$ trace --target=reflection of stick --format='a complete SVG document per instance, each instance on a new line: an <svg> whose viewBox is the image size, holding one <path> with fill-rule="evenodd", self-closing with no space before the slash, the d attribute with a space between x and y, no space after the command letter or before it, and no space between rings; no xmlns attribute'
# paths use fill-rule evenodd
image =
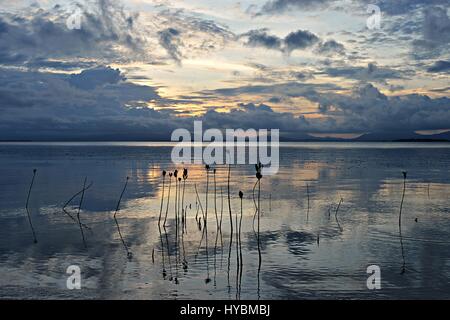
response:
<svg viewBox="0 0 450 320"><path fill-rule="evenodd" d="M228 193L228 205L229 209L230 227L230 234L232 235L233 233L233 225L231 207L230 189L230 182L231 168L231 164L229 164L228 173L227 185ZM232 240L232 236L231 237Z"/></svg>
<svg viewBox="0 0 450 320"><path fill-rule="evenodd" d="M401 224L402 210L405 194L406 188L406 182L407 172L403 172L402 171L404 180L403 181L403 190L401 202L400 206L399 217L399 233L401 248L402 259L403 261L402 265L401 274L404 274L406 270L406 265L404 251L402 235L402 228Z"/></svg>
<svg viewBox="0 0 450 320"><path fill-rule="evenodd" d="M254 185L252 191L252 197L255 209L255 212L253 218L252 226L254 233L256 233L255 228L255 223L258 212L258 209L255 197L255 190L259 180L257 180Z"/></svg>
<svg viewBox="0 0 450 320"><path fill-rule="evenodd" d="M158 226L160 237L161 249L162 255L162 259L163 269L162 271L164 281L166 279L167 273L165 267L164 249L163 239L162 236L161 227L159 224Z"/></svg>
<svg viewBox="0 0 450 320"><path fill-rule="evenodd" d="M335 216L339 215L338 214L339 209L341 204L342 204L343 200L342 196L341 198L335 212Z"/></svg>
<svg viewBox="0 0 450 320"><path fill-rule="evenodd" d="M204 224L206 227L208 215L208 200L209 182L209 169L210 169L209 165L207 165L205 166L206 172L206 190L205 207L205 217Z"/></svg>
<svg viewBox="0 0 450 320"><path fill-rule="evenodd" d="M82 224L80 218L80 213L82 204L84 197L84 195L86 188L87 177L86 176L84 180L82 192L78 209L77 214L77 218L79 226L81 233L84 246L87 248L87 246L84 235Z"/></svg>
<svg viewBox="0 0 450 320"><path fill-rule="evenodd" d="M215 213L217 228L217 232L219 232L220 228L218 215L217 210L217 194L216 177L216 170L214 167L213 171L214 185L214 205Z"/></svg>
<svg viewBox="0 0 450 320"><path fill-rule="evenodd" d="M164 227L166 224L168 212L170 200L171 185L171 181L172 173L169 173L169 185L168 196L167 200L165 216L163 224Z"/></svg>
<svg viewBox="0 0 450 320"><path fill-rule="evenodd" d="M197 190L196 184L194 184L194 186L196 194L197 199L199 206L200 210L201 209L203 218L205 221L205 214L203 210L203 208L201 204L200 198Z"/></svg>
<svg viewBox="0 0 450 320"><path fill-rule="evenodd" d="M34 228L32 223L31 216L29 209L29 201L30 197L36 174L36 169L33 170L33 175L31 183L29 189L26 202L26 209L29 222L32 232L33 237L34 239L34 243L37 243L37 240Z"/></svg>
<svg viewBox="0 0 450 320"><path fill-rule="evenodd" d="M341 205L343 201L343 200L342 196L341 198L335 212L335 219L338 225L338 226L342 233L343 230L339 222L338 217L338 212Z"/></svg>
<svg viewBox="0 0 450 320"><path fill-rule="evenodd" d="M308 183L307 185L306 183L307 193L307 222L309 218L310 204L309 188L309 187Z"/></svg>
<svg viewBox="0 0 450 320"><path fill-rule="evenodd" d="M129 177L127 177L126 180L124 187L121 193L120 197L118 201L114 215L114 219L117 227L120 238L125 249L127 253L127 257L130 259L132 258L132 254L131 251L129 251L128 247L123 238L121 232L119 224L117 220L116 216L119 210L120 204L128 183Z"/></svg>
<svg viewBox="0 0 450 320"><path fill-rule="evenodd" d="M270 193L269 198L269 210L271 213L272 207L272 196Z"/></svg>

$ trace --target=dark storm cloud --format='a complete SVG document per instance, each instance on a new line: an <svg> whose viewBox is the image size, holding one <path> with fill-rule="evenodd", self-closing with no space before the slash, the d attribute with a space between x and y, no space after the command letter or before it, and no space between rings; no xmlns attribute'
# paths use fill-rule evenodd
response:
<svg viewBox="0 0 450 320"><path fill-rule="evenodd" d="M317 49L316 52L322 55L332 56L335 55L342 55L345 53L345 49L344 45L334 40L327 40L327 41L320 43L320 44Z"/></svg>
<svg viewBox="0 0 450 320"><path fill-rule="evenodd" d="M336 123L336 130L340 130L345 129L349 132L392 132L411 132L417 130L446 129L450 121L450 99L446 98L439 98L433 99L425 95L412 94L408 95L390 97L383 94L375 87L371 84L366 84L354 90L351 95L331 94L319 95L314 101L319 102L321 113L339 119Z"/></svg>
<svg viewBox="0 0 450 320"><path fill-rule="evenodd" d="M282 39L276 36L267 34L267 29L261 29L257 30L252 30L242 35L243 37L247 37L246 45L252 47L264 47L268 49L272 49L279 50L281 49Z"/></svg>
<svg viewBox="0 0 450 320"><path fill-rule="evenodd" d="M180 38L180 32L176 29L172 28L168 28L158 32L158 36L160 45L164 48L172 59L179 64L181 63L182 55L179 49L180 43L181 45Z"/></svg>
<svg viewBox="0 0 450 320"><path fill-rule="evenodd" d="M450 20L446 9L438 7L430 7L425 10L424 29L424 36L425 40L430 41L436 43L435 45L444 44L448 44L450 40Z"/></svg>
<svg viewBox="0 0 450 320"><path fill-rule="evenodd" d="M298 30L290 33L283 38L268 33L268 29L254 29L240 35L239 38L243 38L246 39L245 45L251 47L260 47L268 49L278 50L287 54L289 54L295 50L304 50L312 47L319 43L320 41L319 37L313 33L307 30ZM344 54L344 46L341 44L333 40L329 40L320 44L319 52L324 54L337 53Z"/></svg>
<svg viewBox="0 0 450 320"><path fill-rule="evenodd" d="M81 19L80 29L68 28L67 19L73 14L57 5L49 10L44 10L37 7L29 7L27 11L23 10L18 13L0 13L0 64L21 64L28 63L34 67L38 67L40 61L44 67L49 67L49 61L61 59L68 63L74 64L81 59L78 58L114 61L121 61L134 58L139 55L145 55L144 44L145 40L140 36L138 27L136 23L137 16L126 13L117 2L108 0L96 0L89 6L78 5Z"/></svg>
<svg viewBox="0 0 450 320"><path fill-rule="evenodd" d="M435 73L445 72L448 73L450 72L450 61L444 61L440 60L438 61L437 61L431 66L427 69L428 72Z"/></svg>
<svg viewBox="0 0 450 320"><path fill-rule="evenodd" d="M425 49L434 50L436 54L444 50L448 52L449 48L450 40L450 19L447 13L446 9L439 7L430 7L424 10L424 14L422 30L422 39L416 40L415 42L415 46L420 48L421 47Z"/></svg>
<svg viewBox="0 0 450 320"><path fill-rule="evenodd" d="M169 103L165 99L161 98L154 87L136 85L125 81L123 75L117 70L107 67L98 67L91 70L86 70L81 73L72 75L35 72L24 72L2 69L0 73L0 112L2 119L0 130L3 139L57 139L84 138L93 139L104 136L121 135L125 138L130 137L149 137L149 128L152 132L151 136L157 137L160 131L165 133L169 130L168 115L146 108L141 108L144 102Z"/></svg>
<svg viewBox="0 0 450 320"><path fill-rule="evenodd" d="M375 4L379 6L382 12L391 15L402 15L410 12L415 10L425 8L434 5L441 5L448 6L448 0L380 0L376 1L370 0L354 0L354 3L361 5L365 7L369 4Z"/></svg>
<svg viewBox="0 0 450 320"><path fill-rule="evenodd" d="M284 13L290 10L300 10L305 11L312 10L316 10L324 8L349 9L365 10L368 4L375 4L379 6L383 13L391 15L400 15L432 5L437 5L448 6L448 0L380 0L376 1L370 0L354 0L350 1L328 0L270 0L265 2L258 14L258 15L269 14L277 14Z"/></svg>
<svg viewBox="0 0 450 320"><path fill-rule="evenodd" d="M272 14L281 13L285 12L290 9L304 9L302 10L316 9L328 5L336 0L270 0L264 4L259 14Z"/></svg>
<svg viewBox="0 0 450 320"><path fill-rule="evenodd" d="M289 53L297 49L304 49L312 46L319 42L319 38L314 34L306 30L297 30L299 31L292 32L287 35L284 40L285 46L285 50Z"/></svg>
<svg viewBox="0 0 450 320"><path fill-rule="evenodd" d="M115 84L127 79L121 74L120 69L113 69L109 67L99 67L82 71L80 74L72 74L68 80L70 84L80 89L88 90L93 89L97 87L109 84Z"/></svg>
<svg viewBox="0 0 450 320"><path fill-rule="evenodd" d="M338 93L339 88L326 85L314 85L295 83L286 83L263 86L248 86L215 90L215 95L232 96L239 96L246 93L253 94L268 95L269 99L274 96L281 98L290 97L303 97L318 105L318 112L323 116L322 118L304 119L300 120L293 116L284 114L283 122L285 126L280 126L281 130L296 130L300 133L310 132L315 133L324 133L331 132L338 133L387 132L401 132L410 133L416 130L431 130L448 128L450 121L450 98L438 98L434 99L424 95L415 94L399 96L386 96L371 84L364 84L357 88L350 94ZM288 121L289 116L294 123L301 122L301 128L293 126L292 122ZM254 118L255 125L259 125L262 119Z"/></svg>

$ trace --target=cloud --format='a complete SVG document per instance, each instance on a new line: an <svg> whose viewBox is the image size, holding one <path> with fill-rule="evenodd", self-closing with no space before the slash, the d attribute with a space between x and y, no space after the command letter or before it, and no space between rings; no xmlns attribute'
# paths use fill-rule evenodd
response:
<svg viewBox="0 0 450 320"><path fill-rule="evenodd" d="M334 127L336 132L410 132L418 130L424 130L443 129L447 128L450 121L450 99L446 98L441 98L433 99L425 95L414 94L399 96L386 96L371 84L365 84L355 89L351 95L333 94L318 95L314 101L319 102L321 113L325 116L330 116L336 120ZM327 129L333 131L332 126Z"/></svg>
<svg viewBox="0 0 450 320"><path fill-rule="evenodd" d="M407 69L405 70L397 69L381 66L374 63L368 63L366 67L364 66L352 66L348 65L340 66L332 66L324 68L317 72L319 74L325 74L332 77L340 77L349 79L356 80L363 82L369 82L369 81L387 84L387 80L394 79L404 79L410 77L416 73L412 70Z"/></svg>
<svg viewBox="0 0 450 320"><path fill-rule="evenodd" d="M214 95L229 97L238 97L244 94L256 94L260 96L267 95L269 99L275 96L279 102L286 98L303 97L318 105L317 113L320 117L298 119L292 115L284 114L283 119L284 127L280 126L281 131L298 130L298 134L313 133L352 133L375 132L397 132L410 133L417 130L432 130L448 128L450 121L450 98L439 98L433 99L426 95L410 94L412 95L386 96L370 83L363 84L355 89L349 94L341 93L339 87L324 84L320 85L313 85L301 83L286 83L262 86L247 86L214 90ZM292 125L298 121L302 122L300 128ZM254 118L255 125L259 127L260 119ZM274 111L273 118L278 114ZM298 106L300 113L302 108ZM277 124L281 124L280 120Z"/></svg>
<svg viewBox="0 0 450 320"><path fill-rule="evenodd" d="M95 64L128 63L132 62L159 63L169 59L179 64L182 58L200 56L222 47L229 40L234 39L234 34L226 27L214 21L190 15L182 10L163 10L155 12L145 12L143 16L124 8L120 1L108 0L84 0L71 7L60 5L45 9L36 5L9 12L5 11L0 12L0 65L26 66L33 69L46 68L61 70L74 70L88 68ZM80 20L80 28L68 28L67 21L76 13ZM160 47L169 55L164 55Z"/></svg>
<svg viewBox="0 0 450 320"><path fill-rule="evenodd" d="M413 48L414 50L413 55L417 58L430 58L438 56L442 53L447 53L450 49L450 19L445 8L437 7L429 7L424 10L423 16L422 33L422 37L413 42Z"/></svg>
<svg viewBox="0 0 450 320"><path fill-rule="evenodd" d="M446 10L442 8L438 7L429 7L424 12L424 18L423 33L424 39L430 47L441 46L449 43L450 39L450 20Z"/></svg>
<svg viewBox="0 0 450 320"><path fill-rule="evenodd" d="M68 28L66 23L72 12L58 5L48 10L33 6L15 13L1 12L0 17L0 64L12 65L27 64L37 68L42 61L44 67L48 67L48 61L57 60L62 60L73 64L82 57L86 60L93 59L113 62L134 59L138 56L145 57L145 40L140 34L136 15L126 13L122 7L115 1L107 0L98 0L83 4L77 6L81 16L80 30Z"/></svg>
<svg viewBox="0 0 450 320"><path fill-rule="evenodd" d="M258 13L258 15L269 14L281 14L293 10L298 10L305 11L316 10L325 8L340 9L345 8L355 10L365 10L368 4L374 4L374 3L380 7L383 13L390 15L400 15L432 5L440 5L444 6L448 4L448 0L379 0L374 2L373 0L353 0L349 1L335 0L268 0L262 7Z"/></svg>
<svg viewBox="0 0 450 320"><path fill-rule="evenodd" d="M429 72L434 73L438 73L442 72L449 73L450 71L450 61L446 61L441 60L437 61L431 66L426 70Z"/></svg>
<svg viewBox="0 0 450 320"><path fill-rule="evenodd" d="M97 68L70 75L54 73L26 72L2 69L0 73L0 111L2 119L0 130L3 139L58 139L83 138L94 139L108 136L141 138L149 137L148 130L152 129L151 137L158 137L159 131L165 134L170 126L167 124L168 114L141 107L147 102L152 102L164 104L169 102L159 96L156 88L148 86L140 86L127 82L122 74L117 70L107 67L97 67Z"/></svg>
<svg viewBox="0 0 450 320"><path fill-rule="evenodd" d="M331 3L336 0L272 0L265 3L262 8L259 14L274 14L281 13L285 12L290 9L298 9L305 10L316 9L324 6Z"/></svg>
<svg viewBox="0 0 450 320"><path fill-rule="evenodd" d="M119 69L113 69L109 67L99 67L82 71L80 74L72 74L68 80L70 84L80 89L89 90L101 86L108 84L115 84L126 79L121 73Z"/></svg>
<svg viewBox="0 0 450 320"><path fill-rule="evenodd" d="M276 36L267 34L267 29L260 29L256 30L252 30L244 34L240 37L247 37L246 46L253 47L262 47L270 49L280 50L283 40Z"/></svg>
<svg viewBox="0 0 450 320"><path fill-rule="evenodd" d="M154 28L158 29L156 35L159 43L169 55L170 58L178 64L182 63L182 59L199 57L204 56L211 52L222 48L230 41L235 39L234 33L230 31L228 27L215 21L202 18L196 15L191 14L182 9L176 10L164 9L152 16Z"/></svg>
<svg viewBox="0 0 450 320"><path fill-rule="evenodd" d="M240 35L239 38L243 38L246 39L245 45L251 47L262 47L268 49L277 50L289 54L295 50L302 50L310 48L317 44L320 40L318 36L307 30L299 30L289 33L283 38L268 33L268 29L254 29ZM342 45L333 40L329 40L322 44L322 53L327 54L334 50L334 52L340 52L345 49Z"/></svg>
<svg viewBox="0 0 450 320"><path fill-rule="evenodd" d="M285 51L289 53L297 49L304 49L312 46L319 42L319 38L314 34L306 30L297 30L299 31L289 33L285 38L284 40L285 46Z"/></svg>
<svg viewBox="0 0 450 320"><path fill-rule="evenodd" d="M172 28L168 28L158 32L159 40L160 45L165 48L167 52L172 59L179 64L181 63L182 55L179 49L180 43L180 32L176 29Z"/></svg>
<svg viewBox="0 0 450 320"><path fill-rule="evenodd" d="M418 9L422 9L434 5L448 5L448 0L379 0L374 2L373 0L355 0L354 2L365 7L369 4L376 3L374 4L378 5L383 13L395 16L396 15L402 15L413 11Z"/></svg>
<svg viewBox="0 0 450 320"><path fill-rule="evenodd" d="M341 55L345 54L345 49L344 45L336 41L331 39L320 43L316 51L318 53L322 55L330 56L337 55Z"/></svg>

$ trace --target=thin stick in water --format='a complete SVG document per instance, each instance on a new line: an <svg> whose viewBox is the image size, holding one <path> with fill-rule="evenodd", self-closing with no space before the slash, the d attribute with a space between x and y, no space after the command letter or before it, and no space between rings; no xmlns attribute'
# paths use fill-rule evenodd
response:
<svg viewBox="0 0 450 320"><path fill-rule="evenodd" d="M85 247L86 249L87 247L87 243L86 243L82 225L80 218L80 214L83 200L84 200L84 196L86 188L87 177L85 177L82 191L79 205L77 213L77 219L79 226L82 238L83 243Z"/></svg>
<svg viewBox="0 0 450 320"><path fill-rule="evenodd" d="M114 218L117 228L120 238L125 249L126 250L128 259L131 259L132 257L132 253L125 242L121 233L120 227L116 217L120 207L121 200L125 192L129 179L127 176L125 184L119 198L114 215Z"/></svg>
<svg viewBox="0 0 450 320"><path fill-rule="evenodd" d="M37 170L35 169L33 169L33 175L29 189L26 202L26 208L28 219L31 229L34 241L34 243L36 243L38 242L32 222L31 216L29 208L29 201L31 193L31 192L34 182Z"/></svg>

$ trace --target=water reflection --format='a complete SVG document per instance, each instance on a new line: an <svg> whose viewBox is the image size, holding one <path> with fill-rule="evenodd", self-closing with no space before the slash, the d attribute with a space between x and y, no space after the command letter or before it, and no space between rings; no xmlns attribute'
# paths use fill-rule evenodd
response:
<svg viewBox="0 0 450 320"><path fill-rule="evenodd" d="M176 181L173 173L176 168L169 162L170 148L137 146L29 146L23 147L0 146L0 187L0 271L7 275L0 280L1 297L96 298L223 298L227 299L395 297L408 298L450 298L450 264L448 258L450 229L449 182L450 148L403 148L402 154L391 148L315 148L293 146L282 148L280 172L274 176L263 177L261 185L255 179L255 166L218 166L207 171L204 166L188 166L189 178L183 179L180 167ZM65 267L80 264L86 289L76 294L65 289ZM367 290L365 267L377 263L382 269L382 290L375 293ZM29 207L39 244L32 244L26 211ZM39 171L27 207L25 201L33 168ZM115 222L114 214L125 176L131 177L120 201L120 211ZM408 170L407 197L401 202L404 182L400 177L403 170ZM81 230L90 230L86 237L88 248L84 249L77 218L78 209L80 213ZM133 252L133 259L127 260L123 244ZM402 275L398 272L399 256L402 261L402 270L412 270ZM87 175L90 181L83 187L81 183ZM400 206L402 213L400 226L398 223ZM243 190L242 203L238 191Z"/></svg>

